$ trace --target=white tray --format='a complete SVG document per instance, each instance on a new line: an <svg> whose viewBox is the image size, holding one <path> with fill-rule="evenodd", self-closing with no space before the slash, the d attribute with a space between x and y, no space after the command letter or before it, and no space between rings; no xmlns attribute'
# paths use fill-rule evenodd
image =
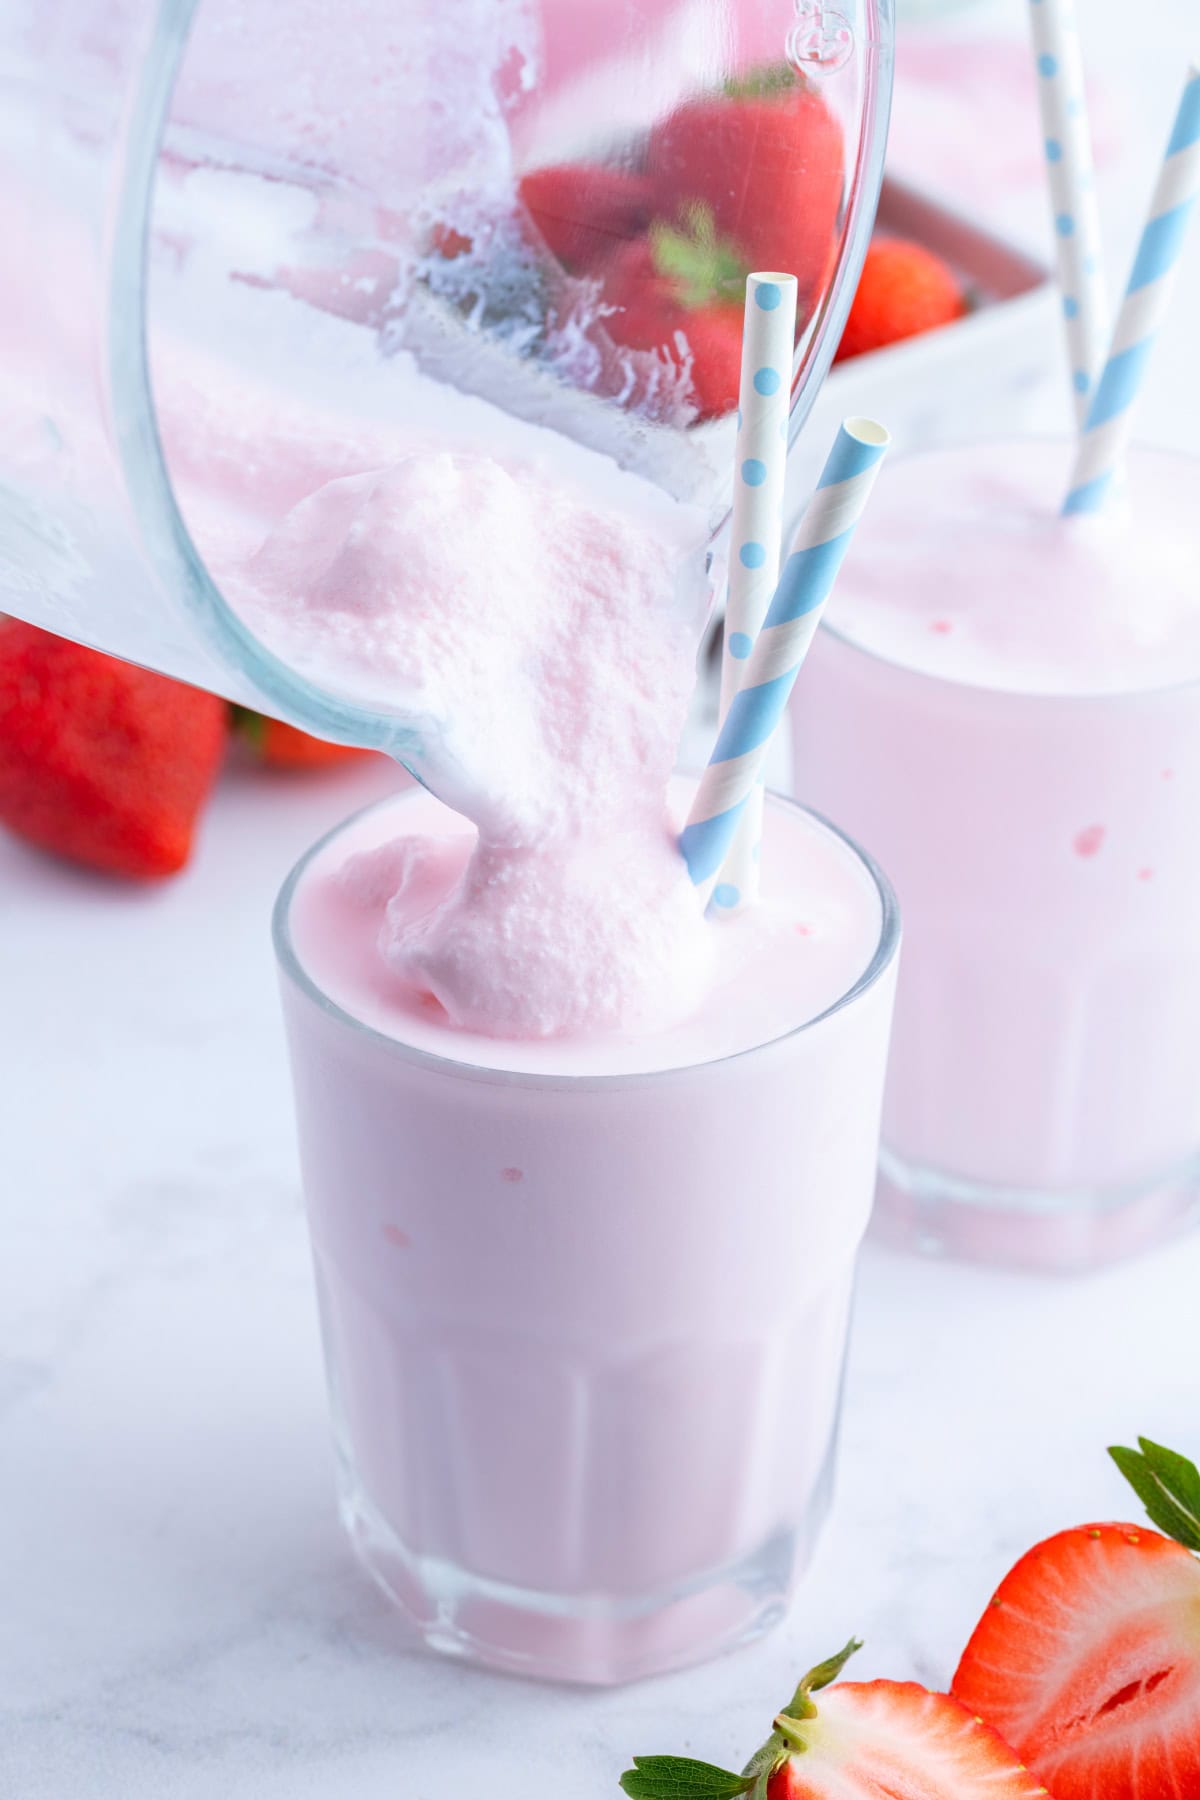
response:
<svg viewBox="0 0 1200 1800"><path fill-rule="evenodd" d="M888 178L883 186L877 220L879 229L922 242L950 263L971 292L975 308L959 322L833 366L789 459L786 513L793 518L809 495L841 418L857 414L881 420L893 435L895 453L977 437L1020 434L1032 428L1046 384L1062 380L1062 346L1057 294L1049 269L1028 254L901 183Z"/></svg>

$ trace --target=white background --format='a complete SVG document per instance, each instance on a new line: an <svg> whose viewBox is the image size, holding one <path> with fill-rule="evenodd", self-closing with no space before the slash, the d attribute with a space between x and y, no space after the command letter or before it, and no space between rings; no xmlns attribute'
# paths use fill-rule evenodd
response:
<svg viewBox="0 0 1200 1800"><path fill-rule="evenodd" d="M195 868L158 892L101 884L0 841L3 1233L0 1271L0 1795L25 1800L449 1800L450 1795L604 1800L632 1751L679 1750L735 1764L758 1742L799 1671L858 1631L868 1641L854 1671L943 1682L995 1579L1036 1536L1064 1524L1131 1511L1102 1446L1142 1431L1200 1452L1196 1373L1200 1238L1093 1279L1056 1282L918 1262L867 1249L851 1365L836 1518L789 1622L767 1642L699 1672L608 1695L534 1687L434 1661L404 1646L396 1619L354 1570L335 1525L318 1348L267 927L270 899L291 862L316 834L391 781L382 764L305 783L229 771L206 822ZM904 45L895 144L901 173L936 173L947 195L1040 247L1046 239L1035 121L1021 65L995 58L987 87L965 80L929 99L929 36ZM1178 90L1195 0L1085 0L1087 49L1096 78L1110 257L1120 284ZM1190 447L1200 404L1200 232L1196 233L1141 417L1144 435ZM940 29L1024 44L1022 0L997 0ZM1046 422L1066 421L1065 386L1045 395Z"/></svg>

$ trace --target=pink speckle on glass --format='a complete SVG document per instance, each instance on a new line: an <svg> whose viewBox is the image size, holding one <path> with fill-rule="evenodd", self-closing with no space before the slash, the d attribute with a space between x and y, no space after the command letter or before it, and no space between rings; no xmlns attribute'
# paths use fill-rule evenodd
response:
<svg viewBox="0 0 1200 1800"><path fill-rule="evenodd" d="M953 629L953 625L952 621L944 619L939 619L931 622L929 628L931 632L942 635L949 634Z"/></svg>
<svg viewBox="0 0 1200 1800"><path fill-rule="evenodd" d="M1154 872L1151 868L1146 867L1138 870L1138 879L1144 882L1152 879Z"/></svg>
<svg viewBox="0 0 1200 1800"><path fill-rule="evenodd" d="M1162 778L1165 780L1169 780L1173 778L1174 774L1174 770L1171 768L1162 769Z"/></svg>
<svg viewBox="0 0 1200 1800"><path fill-rule="evenodd" d="M811 924L805 923L797 923L794 927L795 933L803 937L810 937L813 933L813 928Z"/></svg>
<svg viewBox="0 0 1200 1800"><path fill-rule="evenodd" d="M515 1167L507 1167L501 1170L501 1179L507 1183L516 1183L523 1180L524 1172L521 1168Z"/></svg>
<svg viewBox="0 0 1200 1800"><path fill-rule="evenodd" d="M1105 828L1100 825L1091 825L1079 832L1075 838L1073 846L1076 853L1081 857L1088 858L1095 856L1101 849L1106 835Z"/></svg>
<svg viewBox="0 0 1200 1800"><path fill-rule="evenodd" d="M387 1223L382 1228L382 1234L385 1240L394 1247L402 1249L410 1247L411 1239L401 1228L391 1223Z"/></svg>

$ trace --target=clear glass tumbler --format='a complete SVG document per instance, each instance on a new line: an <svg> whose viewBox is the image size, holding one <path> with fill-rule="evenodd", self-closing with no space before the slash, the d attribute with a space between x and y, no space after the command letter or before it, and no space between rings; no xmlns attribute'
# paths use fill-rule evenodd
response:
<svg viewBox="0 0 1200 1800"><path fill-rule="evenodd" d="M1064 1272L1116 1261L1181 1230L1200 1213L1200 684L1158 676L1141 689L1122 671L1113 691L1015 691L985 678L953 679L899 662L839 630L836 607L820 634L792 717L797 792L871 845L894 879L905 917L906 945L884 1115L877 1217L879 1232L906 1248ZM1194 462L1139 448L1129 464L1137 501L1171 485L1200 496L1200 472ZM925 471L921 527L934 545L958 519L940 498L948 451L912 458L912 475ZM1030 441L989 451L1042 471L1052 494L1069 467L1068 447ZM936 631L951 631L957 593L930 576ZM1132 618L1146 611L1138 585L1155 577L1140 556L1127 598ZM883 571L896 569L884 540L858 546ZM1027 531L1028 555L1038 556L1045 532Z"/></svg>
<svg viewBox="0 0 1200 1800"><path fill-rule="evenodd" d="M345 834L378 819L371 843L403 829L407 796L337 828L299 863L279 896L275 925L335 1435L342 1516L361 1561L433 1648L531 1675L609 1684L680 1666L752 1637L778 1620L828 1507L856 1255L869 1215L900 926L886 878L847 841L817 820L851 870L873 948L853 985L821 1015L745 1053L653 1074L559 1075L476 1067L416 1049L361 1022L316 982L304 959L306 885L343 859ZM772 797L768 827L784 833L808 818L795 804Z"/></svg>

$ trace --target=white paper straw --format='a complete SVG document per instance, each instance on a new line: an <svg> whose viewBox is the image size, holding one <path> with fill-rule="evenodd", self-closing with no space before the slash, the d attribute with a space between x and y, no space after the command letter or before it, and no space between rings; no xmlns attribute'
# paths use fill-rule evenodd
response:
<svg viewBox="0 0 1200 1800"><path fill-rule="evenodd" d="M890 440L887 430L869 419L847 419L840 428L818 486L796 530L782 574L696 795L679 843L693 883L721 904L714 889L747 801L759 780L764 757L805 657Z"/></svg>
<svg viewBox="0 0 1200 1800"><path fill-rule="evenodd" d="M1073 0L1030 0L1030 13L1062 310L1077 424L1082 431L1106 345L1109 316L1102 261L1099 211L1094 179L1092 144L1086 106L1083 64Z"/></svg>
<svg viewBox="0 0 1200 1800"><path fill-rule="evenodd" d="M778 581L797 301L797 278L787 274L760 272L748 276L744 314L727 599L721 679L720 718L725 719ZM718 887L724 913L733 913L757 899L762 818L762 782L750 793Z"/></svg>
<svg viewBox="0 0 1200 1800"><path fill-rule="evenodd" d="M1193 65L1188 74L1107 357L1081 437L1063 512L1070 514L1098 512L1103 507L1128 443L1135 403L1140 392L1151 353L1173 289L1180 256L1200 188L1200 69Z"/></svg>

